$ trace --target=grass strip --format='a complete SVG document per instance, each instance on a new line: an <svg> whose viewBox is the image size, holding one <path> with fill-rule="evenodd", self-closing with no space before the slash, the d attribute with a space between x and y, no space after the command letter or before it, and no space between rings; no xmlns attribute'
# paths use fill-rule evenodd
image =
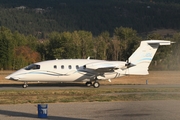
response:
<svg viewBox="0 0 180 120"><path fill-rule="evenodd" d="M92 102L99 101L97 102L117 101L135 101L156 100L180 100L180 88L147 88L149 89L141 88L113 88L103 89L101 88L97 89L93 89L89 88L91 89L69 89L64 90L60 89L50 90L31 90L27 89L19 90L1 90L0 93L0 104L14 104L35 103L49 103L70 102Z"/></svg>

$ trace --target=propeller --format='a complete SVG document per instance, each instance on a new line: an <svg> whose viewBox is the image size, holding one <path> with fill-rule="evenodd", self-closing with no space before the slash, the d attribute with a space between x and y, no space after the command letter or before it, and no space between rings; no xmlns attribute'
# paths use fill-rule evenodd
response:
<svg viewBox="0 0 180 120"><path fill-rule="evenodd" d="M128 73L126 73L128 76L129 72L129 68L135 66L135 64L131 64L133 63L129 62L129 58L126 62L125 67L126 67L126 71Z"/></svg>
<svg viewBox="0 0 180 120"><path fill-rule="evenodd" d="M125 65L128 69L129 68L135 66L135 64L131 64L133 63L129 62L129 59L128 59Z"/></svg>
<svg viewBox="0 0 180 120"><path fill-rule="evenodd" d="M128 61L127 59L125 65L120 69L124 70L129 69L127 68L131 67L131 63L129 62L129 58Z"/></svg>
<svg viewBox="0 0 180 120"><path fill-rule="evenodd" d="M126 66L126 69L125 74L128 75L129 74L129 70L128 67L129 69L131 65L131 61L130 63L128 58L126 61L125 68Z"/></svg>
<svg viewBox="0 0 180 120"><path fill-rule="evenodd" d="M128 68L131 67L131 62L129 62L129 58L126 62L125 66Z"/></svg>

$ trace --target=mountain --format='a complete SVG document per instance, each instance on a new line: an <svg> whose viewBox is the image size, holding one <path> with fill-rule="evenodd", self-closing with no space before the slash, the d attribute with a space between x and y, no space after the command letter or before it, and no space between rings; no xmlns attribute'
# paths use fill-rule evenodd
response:
<svg viewBox="0 0 180 120"><path fill-rule="evenodd" d="M65 31L70 31L81 30L92 31L93 35L97 35L102 32L107 31L112 34L115 28L120 26L133 28L139 33L147 33L154 30L159 29L169 29L180 30L180 0L29 0L0 0L0 16L4 16L0 18L0 26L5 26L13 31L17 31L24 34L32 34L40 38L45 38L48 33L54 31L62 32Z"/></svg>

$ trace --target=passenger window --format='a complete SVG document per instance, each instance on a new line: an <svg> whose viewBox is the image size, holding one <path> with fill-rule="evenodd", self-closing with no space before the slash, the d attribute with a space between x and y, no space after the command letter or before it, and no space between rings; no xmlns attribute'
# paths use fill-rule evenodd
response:
<svg viewBox="0 0 180 120"><path fill-rule="evenodd" d="M64 69L64 65L61 65L61 69Z"/></svg>
<svg viewBox="0 0 180 120"><path fill-rule="evenodd" d="M57 69L57 65L54 65L54 69Z"/></svg>
<svg viewBox="0 0 180 120"><path fill-rule="evenodd" d="M70 65L67 67L70 69L72 69L72 66Z"/></svg>
<svg viewBox="0 0 180 120"><path fill-rule="evenodd" d="M80 66L76 65L76 69L79 69L79 67Z"/></svg>

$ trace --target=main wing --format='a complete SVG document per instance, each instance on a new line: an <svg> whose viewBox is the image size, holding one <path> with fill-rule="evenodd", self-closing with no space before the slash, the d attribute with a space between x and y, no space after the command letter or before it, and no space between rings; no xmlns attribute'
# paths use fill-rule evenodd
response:
<svg viewBox="0 0 180 120"><path fill-rule="evenodd" d="M112 72L118 69L124 70L131 67L135 66L137 66L133 64L128 62L124 62L120 61L122 62L112 61L113 62L109 61L105 61L103 62L99 62L91 63L84 65L84 68L88 70L92 70L98 72Z"/></svg>
<svg viewBox="0 0 180 120"><path fill-rule="evenodd" d="M136 65L131 65L131 63L129 63L121 61L97 61L99 62L94 62L86 64L82 67L84 68L79 71L82 71L84 74L84 72L90 76L92 77L90 78L99 79L97 80L102 79L107 79L106 76L107 75L115 75L115 76L119 74L121 70L122 70L122 71L134 66Z"/></svg>

